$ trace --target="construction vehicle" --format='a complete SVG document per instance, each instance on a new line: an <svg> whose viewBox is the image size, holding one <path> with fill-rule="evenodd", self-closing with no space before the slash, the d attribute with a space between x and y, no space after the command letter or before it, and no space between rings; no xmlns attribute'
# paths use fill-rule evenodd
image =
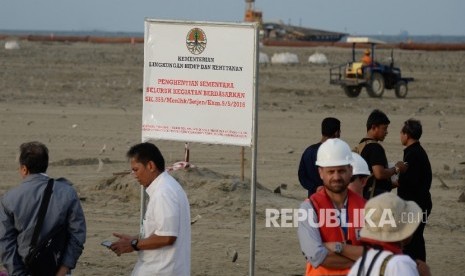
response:
<svg viewBox="0 0 465 276"><path fill-rule="evenodd" d="M405 98L408 92L408 83L415 79L402 77L400 68L394 67L393 49L391 51L390 64L386 65L375 61L375 49L377 44L386 44L382 41L367 37L348 37L347 42L352 44L352 60L346 63L330 68L330 84L335 85L340 85L348 97L357 97L360 95L362 88L366 88L367 92L370 97L382 97L384 91L394 89L396 97L401 98ZM361 45L368 45L371 49L370 54L371 60L369 64L364 64L355 59L356 53L356 48Z"/></svg>
<svg viewBox="0 0 465 276"><path fill-rule="evenodd" d="M245 0L246 8L244 18L244 22L258 22L259 24L261 41L264 45L275 46L294 46L305 45L297 42L334 42L338 41L343 37L347 35L346 33L342 33L296 26L289 24L285 24L281 21L271 22L267 22L263 20L263 13L255 8L255 0Z"/></svg>

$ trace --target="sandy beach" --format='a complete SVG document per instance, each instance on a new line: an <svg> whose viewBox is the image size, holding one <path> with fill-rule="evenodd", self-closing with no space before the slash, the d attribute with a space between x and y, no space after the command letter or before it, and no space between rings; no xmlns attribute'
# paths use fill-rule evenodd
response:
<svg viewBox="0 0 465 276"><path fill-rule="evenodd" d="M465 51L442 51L394 50L396 65L402 68L403 75L415 78L405 99L396 98L393 90L387 90L382 98L370 98L364 89L358 98L348 98L340 87L329 85L329 68L349 60L350 49L330 47L297 48L265 47L260 50L270 56L276 53L290 52L298 55L300 64L260 65L259 82L257 189L255 275L303 275L306 261L301 254L295 228L265 227L265 208L297 208L306 195L297 178L298 163L305 148L320 139L320 121L327 116L338 117L342 123L341 138L353 146L366 134L366 118L374 108L385 111L392 121L384 144L389 161L401 160L403 151L398 134L403 122L412 117L423 122L422 146L428 151L434 174L432 186L433 209L425 233L428 263L434 275L464 275L463 249L465 245L465 203L458 200L465 191L465 88ZM65 177L73 182L80 195L88 226L86 247L72 275L129 275L136 260L136 254L128 254L118 257L99 244L104 240L113 240L112 232L137 234L139 228L140 187L128 173L129 167L125 155L128 148L141 140L142 83L143 77L143 44L104 44L19 41L20 49L7 51L3 46L6 41L0 41L0 166L0 195L20 182L16 157L20 143L33 140L44 142L50 149L50 163L48 174L53 177ZM191 217L197 221L192 225L192 275L248 275L249 259L249 220L251 149L245 148L245 181L241 181L241 147L191 143L190 160L195 168L172 172L186 190L191 206ZM184 143L169 141L153 141L162 150L168 165L184 159ZM329 64L309 64L308 57L318 51L328 58ZM383 49L378 52L378 57L388 57L391 51ZM273 192L279 186L282 193Z"/></svg>

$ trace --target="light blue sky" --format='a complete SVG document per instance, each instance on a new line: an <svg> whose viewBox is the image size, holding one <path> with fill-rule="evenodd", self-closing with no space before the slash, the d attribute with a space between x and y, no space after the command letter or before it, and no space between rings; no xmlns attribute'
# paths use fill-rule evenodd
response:
<svg viewBox="0 0 465 276"><path fill-rule="evenodd" d="M27 30L88 31L94 30L105 31L143 32L144 18L182 20L238 22L243 20L245 4L243 0L114 0L0 0L0 30ZM465 0L312 0L255 0L255 7L263 12L265 21L278 20L295 25L332 31L345 32L352 34L379 34L396 35L405 30L412 35L465 35Z"/></svg>

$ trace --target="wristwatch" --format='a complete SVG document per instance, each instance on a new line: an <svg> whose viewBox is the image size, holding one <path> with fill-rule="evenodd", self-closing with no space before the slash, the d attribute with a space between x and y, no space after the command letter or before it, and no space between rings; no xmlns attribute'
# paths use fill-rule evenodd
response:
<svg viewBox="0 0 465 276"><path fill-rule="evenodd" d="M343 250L343 244L340 242L336 242L335 245L334 253L339 254L341 254Z"/></svg>
<svg viewBox="0 0 465 276"><path fill-rule="evenodd" d="M135 251L139 251L139 249L137 245L139 241L138 239L134 239L131 241L131 245L132 247Z"/></svg>

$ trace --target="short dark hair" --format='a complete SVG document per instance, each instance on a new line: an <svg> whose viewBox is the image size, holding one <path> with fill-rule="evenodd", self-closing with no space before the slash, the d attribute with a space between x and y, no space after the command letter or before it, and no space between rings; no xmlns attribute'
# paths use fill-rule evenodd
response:
<svg viewBox="0 0 465 276"><path fill-rule="evenodd" d="M328 118L324 118L321 124L321 134L326 137L337 138L336 135L337 132L340 132L340 128L341 124L339 120L337 118L331 117L326 117Z"/></svg>
<svg viewBox="0 0 465 276"><path fill-rule="evenodd" d="M152 143L145 142L143 143L137 144L131 147L128 151L126 155L129 158L135 158L139 162L145 165L147 165L148 162L153 161L159 171L163 172L165 169L165 161L163 156L158 148Z"/></svg>
<svg viewBox="0 0 465 276"><path fill-rule="evenodd" d="M48 148L42 143L35 141L31 142L27 142L20 145L20 152L19 161L20 165L24 165L28 169L29 173L33 174L40 173L45 173L48 167L49 157L48 152Z"/></svg>
<svg viewBox="0 0 465 276"><path fill-rule="evenodd" d="M404 122L404 126L402 128L401 132L406 134L410 137L416 140L418 140L421 138L422 132L422 126L420 121L411 118Z"/></svg>
<svg viewBox="0 0 465 276"><path fill-rule="evenodd" d="M376 109L372 111L367 120L366 127L367 127L367 131L371 129L374 124L374 126L385 125L389 125L390 123L390 121L385 113L380 110Z"/></svg>

